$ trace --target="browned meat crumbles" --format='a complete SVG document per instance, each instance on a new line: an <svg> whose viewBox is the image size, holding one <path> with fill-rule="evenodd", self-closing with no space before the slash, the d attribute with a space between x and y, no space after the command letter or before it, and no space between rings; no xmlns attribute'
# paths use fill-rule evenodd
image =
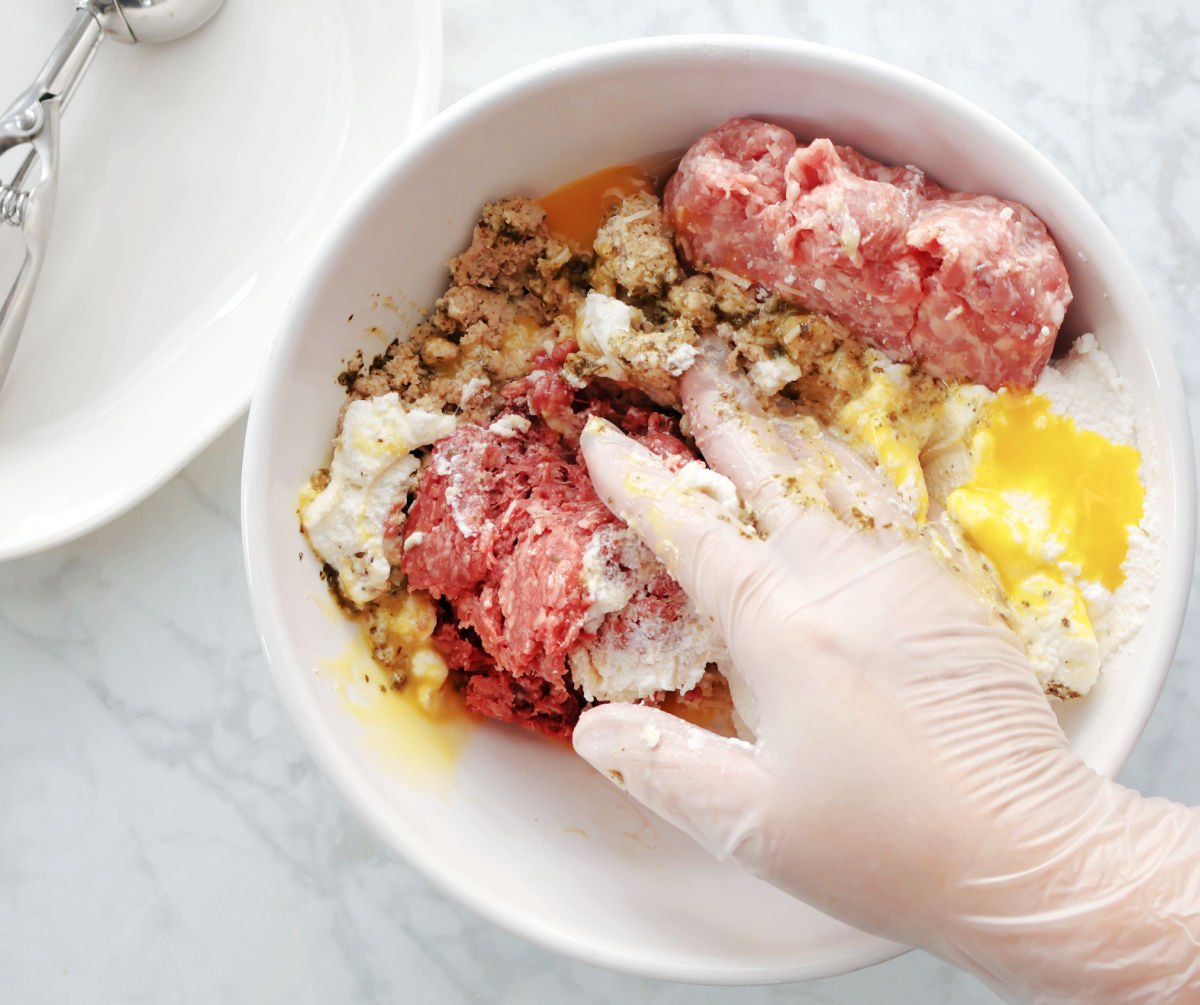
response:
<svg viewBox="0 0 1200 1005"><path fill-rule="evenodd" d="M439 411L460 411L467 420L485 421L499 408L498 387L529 372L533 356L572 335L574 315L587 290L591 258L572 254L565 244L548 234L545 212L535 201L517 198L487 205L475 229L470 247L450 263L451 284L427 320L416 327L407 338L394 340L381 355L367 364L360 353L349 361L340 378L352 401L395 391L408 405Z"/></svg>
<svg viewBox="0 0 1200 1005"><path fill-rule="evenodd" d="M790 361L791 367L774 368L785 380L777 387L759 381L764 399L787 410L789 401L799 401L827 423L846 400L862 390L861 346L838 323L764 295L739 277L719 273L684 275L658 198L642 191L624 199L597 233L593 255L578 254L548 232L545 212L534 200L515 198L486 205L468 248L450 263L451 284L428 318L369 363L359 354L349 361L339 380L348 388L348 402L394 391L411 407L459 413L468 421L489 422L501 406L500 386L529 372L534 355L571 339L580 349L566 358L565 371L578 385L597 377L618 378L635 385L660 404L676 404L677 376L666 363L673 349L698 343L704 333L716 330L734 350L730 365L743 365L753 373L755 364ZM581 338L577 316L589 289L635 303L629 337L613 350L628 364L623 373L608 372L599 348Z"/></svg>
<svg viewBox="0 0 1200 1005"><path fill-rule="evenodd" d="M668 287L684 277L676 255L672 236L657 197L648 193L639 192L626 198L598 231L594 244L596 259L591 285L594 290L638 304L661 297Z"/></svg>

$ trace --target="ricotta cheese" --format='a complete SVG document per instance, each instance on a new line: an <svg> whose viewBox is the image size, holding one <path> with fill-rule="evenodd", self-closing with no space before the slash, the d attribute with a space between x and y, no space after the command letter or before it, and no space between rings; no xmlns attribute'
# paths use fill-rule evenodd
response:
<svg viewBox="0 0 1200 1005"><path fill-rule="evenodd" d="M629 602L638 585L649 579L656 561L654 556L628 528L606 525L593 535L583 553L582 570L584 584L590 603L585 615L583 627L585 631L596 632L607 615L622 610Z"/></svg>
<svg viewBox="0 0 1200 1005"><path fill-rule="evenodd" d="M700 461L690 461L674 474L671 486L672 491L683 493L697 493L705 495L717 503L730 516L739 521L743 519L745 514L735 486L729 478L713 470Z"/></svg>
<svg viewBox="0 0 1200 1005"><path fill-rule="evenodd" d="M490 387L490 381L483 377L473 377L464 384L461 391L459 402L460 408L466 408L468 404Z"/></svg>
<svg viewBox="0 0 1200 1005"><path fill-rule="evenodd" d="M788 384L800 378L802 374L800 367L786 356L781 355L755 362L749 367L748 374L751 380L762 393L772 395L778 392Z"/></svg>
<svg viewBox="0 0 1200 1005"><path fill-rule="evenodd" d="M642 332L638 323L640 312L635 315L634 308L614 297L591 290L578 313L576 332L580 351L590 359L593 374L616 380L641 380L652 374L664 374L677 379L693 364L699 353L692 330L686 325ZM572 383L581 386L578 374ZM572 374L569 368L565 375L571 380Z"/></svg>
<svg viewBox="0 0 1200 1005"><path fill-rule="evenodd" d="M652 602L656 578L662 575L663 568L649 548L628 527L611 525L599 529L585 549L583 561L584 584L591 600L584 627L588 633L600 633L568 655L573 680L588 701L637 701L664 691L685 692L697 686L708 665L729 659L723 641L711 620L699 614L685 596L683 607L666 609ZM602 627L608 615L618 615L633 603L635 614L613 631Z"/></svg>
<svg viewBox="0 0 1200 1005"><path fill-rule="evenodd" d="M1079 338L1068 357L1045 369L1031 395L1003 391L982 410L970 441L969 465L957 463L947 480L958 484L945 498L949 512L991 562L1008 599L1010 619L1045 691L1063 698L1084 694L1094 685L1104 660L1135 633L1147 607L1158 564L1151 528L1157 519L1158 502L1144 490L1152 484L1153 445L1140 441L1135 406L1130 391L1090 334Z"/></svg>
<svg viewBox="0 0 1200 1005"><path fill-rule="evenodd" d="M1050 400L1052 411L1071 418L1079 428L1098 433L1114 443L1138 445L1136 413L1128 386L1108 356L1099 348L1094 336L1089 333L1078 337L1066 359L1053 363L1044 370L1035 387L1035 391Z"/></svg>
<svg viewBox="0 0 1200 1005"><path fill-rule="evenodd" d="M1161 504L1157 489L1157 446L1140 423L1130 389L1108 356L1098 346L1093 334L1086 334L1078 338L1067 357L1044 371L1035 389L1050 400L1052 411L1071 417L1079 428L1091 430L1114 442L1136 446L1141 458L1139 477L1145 490L1142 521L1129 529L1127 554L1121 567L1124 580L1115 590L1109 591L1099 584L1085 581L1081 586L1096 636L1101 663L1133 638L1144 618L1161 566Z"/></svg>
<svg viewBox="0 0 1200 1005"><path fill-rule="evenodd" d="M488 427L489 431L502 438L509 439L514 438L530 429L531 423L529 419L516 413L510 413L494 420Z"/></svg>
<svg viewBox="0 0 1200 1005"><path fill-rule="evenodd" d="M665 691L685 693L698 685L708 665L729 661L723 641L712 622L691 609L686 617L673 621L642 617L634 626L629 638L620 645L593 642L572 650L569 660L573 680L588 701L637 701Z"/></svg>
<svg viewBox="0 0 1200 1005"><path fill-rule="evenodd" d="M372 398L351 402L346 409L329 468L329 483L321 492L300 507L300 520L316 555L336 572L339 590L346 599L360 607L381 595L387 589L391 568L384 546L385 531L397 532L403 519L402 507L413 488L421 462L413 452L451 433L455 425L455 417L418 409L405 411L395 391Z"/></svg>

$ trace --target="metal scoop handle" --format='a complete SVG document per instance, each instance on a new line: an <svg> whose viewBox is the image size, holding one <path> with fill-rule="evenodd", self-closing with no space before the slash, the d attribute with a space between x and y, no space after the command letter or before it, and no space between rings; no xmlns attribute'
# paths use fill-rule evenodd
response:
<svg viewBox="0 0 1200 1005"><path fill-rule="evenodd" d="M84 74L105 32L87 0L81 0L70 24L32 85L11 104L0 118L0 154L24 144L32 148L9 184L0 181L0 228L13 225L20 230L25 246L25 258L15 281L0 307L0 386L4 381L14 356L45 255L53 213L57 183L59 121L62 112Z"/></svg>

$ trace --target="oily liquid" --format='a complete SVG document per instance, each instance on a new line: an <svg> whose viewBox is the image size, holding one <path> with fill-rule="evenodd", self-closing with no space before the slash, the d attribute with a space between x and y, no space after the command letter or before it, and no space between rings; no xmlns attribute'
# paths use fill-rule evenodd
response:
<svg viewBox="0 0 1200 1005"><path fill-rule="evenodd" d="M627 197L638 192L657 193L678 164L680 153L672 152L648 157L638 161L611 166L589 175L571 181L536 200L546 211L549 230L565 242L574 252L589 252L598 230L610 213Z"/></svg>
<svg viewBox="0 0 1200 1005"><path fill-rule="evenodd" d="M355 639L340 656L319 662L318 668L333 685L347 709L361 725L364 744L374 757L393 773L415 785L445 791L452 787L461 758L476 724L476 719L466 710L461 697L452 687L446 686L433 696L432 709L420 705L415 685L397 689L390 686L386 672L373 660L363 640Z"/></svg>
<svg viewBox="0 0 1200 1005"><path fill-rule="evenodd" d="M725 737L737 737L738 733L733 714L733 703L726 683L721 677L708 684L705 695L698 699L682 700L680 695L670 692L665 694L659 708L698 727Z"/></svg>

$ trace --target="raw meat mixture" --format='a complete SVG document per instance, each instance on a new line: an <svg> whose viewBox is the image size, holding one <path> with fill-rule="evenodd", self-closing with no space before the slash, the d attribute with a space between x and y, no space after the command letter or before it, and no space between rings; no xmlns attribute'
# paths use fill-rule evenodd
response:
<svg viewBox="0 0 1200 1005"><path fill-rule="evenodd" d="M507 398L524 406L519 414L535 413L507 436L469 423L435 445L408 512L406 534L420 542L404 550L403 569L411 587L426 590L449 605L454 617L443 620L436 634L452 669L464 674L467 706L489 717L514 721L554 735L569 735L583 702L567 678L569 653L594 637L599 626L588 626L592 599L585 585L584 560L589 545L604 529L622 526L595 493L578 450L578 438L557 434L537 411L557 413L559 428L593 413L604 414L657 453L681 465L695 456L679 438L673 418L635 406L621 413L604 401L587 401L562 381L557 372L568 343L554 355L538 358L531 376L504 389ZM688 603L681 590L664 572L621 619L603 623L609 634L622 631L626 621L639 621L639 607L673 611L680 618Z"/></svg>
<svg viewBox="0 0 1200 1005"><path fill-rule="evenodd" d="M802 148L786 129L750 119L734 119L711 131L688 151L664 192L666 210L687 261L695 268L723 269L770 287L812 309L827 312L896 361L918 360L935 376L999 386L1031 387L1048 361L1071 296L1065 267L1043 223L1024 206L989 196L948 192L914 167L889 167L821 138Z"/></svg>
<svg viewBox="0 0 1200 1005"><path fill-rule="evenodd" d="M945 378L1028 387L1045 365L1070 297L1065 270L1043 225L1026 208L994 198L946 192L916 169L887 167L823 139L801 148L787 130L741 118L709 132L686 154L660 200L640 188L630 192L599 230L591 250L574 250L549 231L541 204L514 198L486 206L469 248L451 263L451 284L427 320L371 362L357 356L341 376L351 403L393 393L400 407L456 419L454 432L412 454L422 465L412 498L397 499L383 534L392 572L383 597L353 606L370 630L376 657L403 683L405 654L394 644L389 597L423 597L435 641L469 707L486 716L566 738L605 668L646 665L609 695L611 701L722 694L720 639L662 567L596 496L578 449L586 416L599 413L679 467L696 459L678 423L678 376L694 358L701 338L716 335L730 347L730 366L742 367L780 415L797 413L849 432L849 403L867 401L890 380L865 340L897 360L918 361L903 378L903 401L882 404L875 439L946 399ZM672 654L695 669L657 684L652 671ZM914 442L901 459L916 468L919 443Z"/></svg>

